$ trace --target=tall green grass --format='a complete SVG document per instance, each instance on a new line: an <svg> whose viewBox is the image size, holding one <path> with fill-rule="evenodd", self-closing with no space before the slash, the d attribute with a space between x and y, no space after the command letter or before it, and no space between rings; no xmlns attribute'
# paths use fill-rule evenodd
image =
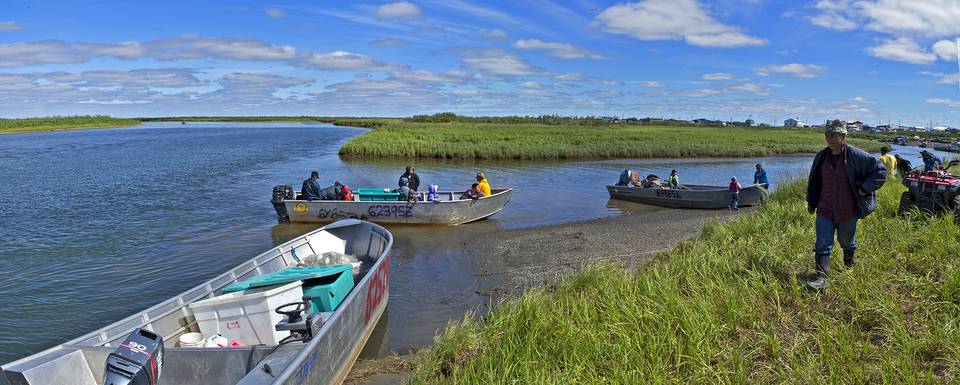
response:
<svg viewBox="0 0 960 385"><path fill-rule="evenodd" d="M554 287L535 290L500 305L481 321L468 316L462 322L451 324L433 348L421 355L411 382L415 384L723 384L772 383L805 384L874 383L935 384L960 382L960 229L951 215L928 217L918 213L902 218L895 216L901 185L890 182L879 192L879 210L860 223L858 261L854 270L845 272L836 253L828 291L819 294L806 290L802 281L813 268L814 217L806 212L803 183L795 182L782 187L762 209L727 223L706 225L700 238L685 241L635 272L612 264L595 265Z"/></svg>
<svg viewBox="0 0 960 385"><path fill-rule="evenodd" d="M656 126L613 124L601 126L564 126L537 124L493 124L454 122L446 123L420 123L389 121L379 128L353 139L340 149L340 154L347 157L396 158L503 159L555 159L622 158L741 157L751 157L799 153L812 153L824 148L823 134L817 131L788 129L727 127ZM878 151L882 144L858 139L850 142L872 151Z"/></svg>
<svg viewBox="0 0 960 385"><path fill-rule="evenodd" d="M129 126L140 124L140 121L136 119L127 119L115 118L107 116L66 116L64 117L26 118L18 119L0 119L0 134L5 133L27 132L38 131L48 131L64 129L97 128L106 127Z"/></svg>

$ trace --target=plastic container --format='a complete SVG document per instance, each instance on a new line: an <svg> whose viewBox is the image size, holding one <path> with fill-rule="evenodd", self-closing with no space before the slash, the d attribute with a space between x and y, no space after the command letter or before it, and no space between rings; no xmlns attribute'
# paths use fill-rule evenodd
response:
<svg viewBox="0 0 960 385"><path fill-rule="evenodd" d="M302 281L303 297L310 301L310 313L334 311L354 286L353 271L354 267L351 263L342 265L320 266L289 268L273 273L257 276L244 281L232 284L222 289L225 293L259 287L284 284L295 281Z"/></svg>
<svg viewBox="0 0 960 385"><path fill-rule="evenodd" d="M254 288L247 290L235 292L193 303L188 306L193 312L203 335L221 335L228 340L239 341L248 346L260 344L277 345L281 340L289 335L289 331L275 331L275 325L284 317L273 310L284 304L302 301L303 292L300 281L294 281L283 285Z"/></svg>
<svg viewBox="0 0 960 385"><path fill-rule="evenodd" d="M183 348L194 347L202 347L205 340L202 333L194 332L190 332L182 334L179 338L179 346Z"/></svg>
<svg viewBox="0 0 960 385"><path fill-rule="evenodd" d="M389 192L389 190L385 191L384 189L359 189L355 192L359 195L360 201L399 201L399 192Z"/></svg>

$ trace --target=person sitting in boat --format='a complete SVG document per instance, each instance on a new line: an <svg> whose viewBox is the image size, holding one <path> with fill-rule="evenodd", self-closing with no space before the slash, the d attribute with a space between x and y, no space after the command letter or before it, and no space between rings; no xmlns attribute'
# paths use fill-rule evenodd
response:
<svg viewBox="0 0 960 385"><path fill-rule="evenodd" d="M926 150L922 150L921 154L924 164L924 172L928 172L937 169L943 168L942 160Z"/></svg>
<svg viewBox="0 0 960 385"><path fill-rule="evenodd" d="M434 202L440 202L440 199L438 193L438 189L439 189L438 185L434 184L429 184L428 187L427 201Z"/></svg>
<svg viewBox="0 0 960 385"><path fill-rule="evenodd" d="M410 188L410 179L405 177L401 177L400 182L400 188L398 189L399 195L398 200L401 201L416 202L417 198L417 192Z"/></svg>
<svg viewBox="0 0 960 385"><path fill-rule="evenodd" d="M679 178L678 172L674 169L669 177L668 182L670 188L673 189L680 189Z"/></svg>
<svg viewBox="0 0 960 385"><path fill-rule="evenodd" d="M344 200L344 185L338 181L334 183L336 184L320 189L319 198L321 200Z"/></svg>
<svg viewBox="0 0 960 385"><path fill-rule="evenodd" d="M415 172L414 166L407 166L405 171L401 178L406 177L409 181L409 188L415 191L419 191L420 182L419 177Z"/></svg>
<svg viewBox="0 0 960 385"><path fill-rule="evenodd" d="M644 180L640 182L640 187L647 188L653 188L666 189L666 187L662 185L662 181L660 177L653 174L649 174Z"/></svg>
<svg viewBox="0 0 960 385"><path fill-rule="evenodd" d="M482 196L482 192L479 191L479 183L473 183L471 187L462 194L458 199L470 199L474 200L478 199Z"/></svg>
<svg viewBox="0 0 960 385"><path fill-rule="evenodd" d="M304 180L301 191L301 199L309 201L316 200L320 200L320 189L318 183L319 175L318 171L312 171L309 179Z"/></svg>
<svg viewBox="0 0 960 385"><path fill-rule="evenodd" d="M478 190L483 194L480 196L489 196L492 194L491 187L484 174L483 171L477 171L476 177L478 184Z"/></svg>
<svg viewBox="0 0 960 385"><path fill-rule="evenodd" d="M625 169L620 175L619 179L616 185L619 186L640 186L639 174L628 169Z"/></svg>

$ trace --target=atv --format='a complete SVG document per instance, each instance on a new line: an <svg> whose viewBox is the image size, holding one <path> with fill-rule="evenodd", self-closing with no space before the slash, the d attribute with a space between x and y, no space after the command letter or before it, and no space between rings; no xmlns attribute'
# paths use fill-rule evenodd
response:
<svg viewBox="0 0 960 385"><path fill-rule="evenodd" d="M898 212L901 216L915 207L923 211L933 213L949 211L954 213L958 221L960 221L960 177L947 171L951 167L960 163L957 159L950 162L946 169L939 169L922 173L919 169L912 170L903 179L903 184L909 189L902 194Z"/></svg>

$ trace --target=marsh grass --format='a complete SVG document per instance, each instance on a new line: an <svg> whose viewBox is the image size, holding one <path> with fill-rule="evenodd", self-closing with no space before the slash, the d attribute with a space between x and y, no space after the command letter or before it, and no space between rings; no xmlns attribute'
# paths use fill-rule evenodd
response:
<svg viewBox="0 0 960 385"><path fill-rule="evenodd" d="M594 265L551 288L535 289L514 300L503 302L482 321L470 316L449 326L431 349L421 354L411 382L415 384L509 384L782 383L799 384L878 383L934 384L960 382L960 230L951 215L929 216L915 213L903 218L895 216L901 185L890 182L879 193L879 210L860 223L858 263L852 272L843 272L838 251L835 255L830 289L820 294L809 291L802 285L812 268L813 216L807 213L804 198L805 184L799 181L783 186L761 210L726 223L706 225L698 238L686 241L635 271L608 264Z"/></svg>
<svg viewBox="0 0 960 385"><path fill-rule="evenodd" d="M520 159L659 158L708 157L755 157L781 154L812 153L824 148L823 135L818 130L727 127L680 126L656 126L613 124L598 126L576 126L533 124L500 124L453 122L445 123L422 123L398 121L386 121L382 126L350 141L339 150L344 157L372 158ZM877 152L882 144L863 140L851 140L852 144Z"/></svg>
<svg viewBox="0 0 960 385"><path fill-rule="evenodd" d="M140 121L136 119L127 119L115 118L107 116L66 116L64 117L28 118L16 119L0 119L0 133L8 133L61 130L62 129L73 129L96 128L126 126L138 125Z"/></svg>

